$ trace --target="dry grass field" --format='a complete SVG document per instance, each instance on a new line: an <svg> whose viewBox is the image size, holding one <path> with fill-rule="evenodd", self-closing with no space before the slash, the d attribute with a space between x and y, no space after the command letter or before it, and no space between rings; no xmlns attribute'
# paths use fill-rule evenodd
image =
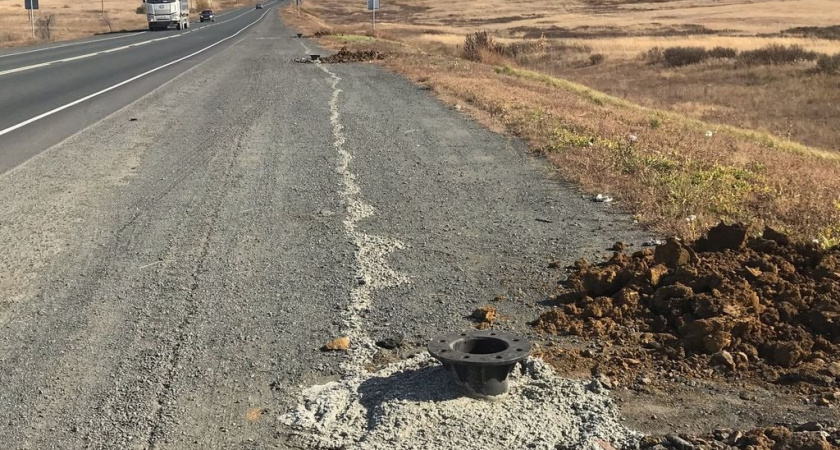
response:
<svg viewBox="0 0 840 450"><path fill-rule="evenodd" d="M110 0L87 2L72 2L68 0L40 0L40 9L35 12L35 17L45 23L50 19L49 36L44 35L44 27L36 27L36 36L33 37L28 14L23 5L23 0L0 0L0 48L32 44L42 42L60 41L81 38L103 33L147 28L145 15L136 13L137 8L143 4L138 0ZM220 10L254 3L250 0L215 0L213 8ZM196 0L191 0L190 4L196 6ZM104 19L102 12L104 6Z"/></svg>
<svg viewBox="0 0 840 450"><path fill-rule="evenodd" d="M438 53L457 55L467 33L486 29L500 45L534 44L535 50L516 55L509 63L580 82L596 89L649 106L669 109L703 120L758 129L792 141L840 151L840 92L834 78L811 76L814 61L782 67L736 67L733 60L713 61L694 67L670 68L645 64L639 57L650 49L685 46L726 47L740 51L757 49L772 44L797 45L811 51L832 55L840 53L840 8L834 0L698 0L643 2L615 0L536 0L532 1L472 0L449 2L438 0L404 0L383 2L383 10L378 13L380 34ZM343 32L365 32L371 18L361 3L330 0L312 0L305 9ZM827 27L838 26L827 40L804 33L783 33L793 27ZM593 54L601 63L593 65ZM494 63L506 63L496 57Z"/></svg>
<svg viewBox="0 0 840 450"><path fill-rule="evenodd" d="M587 192L613 195L642 222L660 231L687 237L720 219L779 227L801 238L818 239L825 245L840 243L840 126L840 73L832 73L819 56L840 54L840 14L832 0L697 0L644 2L615 0L460 1L422 0L383 1L375 36L370 31L370 16L363 3L334 0L308 0L301 11L287 7L286 19L307 33L323 32L325 45L385 51L392 55L386 63L490 126L523 138L533 149L555 162L560 173ZM673 57L672 47L699 47L703 56L716 47L725 48L688 65ZM466 46L465 36L487 30L483 45ZM782 45L781 50L754 52L770 45Z"/></svg>

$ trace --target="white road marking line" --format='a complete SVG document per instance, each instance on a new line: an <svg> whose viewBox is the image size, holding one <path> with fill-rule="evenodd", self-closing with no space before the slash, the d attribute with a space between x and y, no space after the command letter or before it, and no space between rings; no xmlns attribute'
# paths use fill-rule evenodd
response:
<svg viewBox="0 0 840 450"><path fill-rule="evenodd" d="M6 54L0 54L0 58L15 56L50 50L81 45L98 43L111 40L140 35L149 32L147 31L143 31L139 32L133 32L129 34L119 36L100 39L82 42L71 43L36 49L14 53Z"/></svg>
<svg viewBox="0 0 840 450"><path fill-rule="evenodd" d="M175 37L181 36L182 34L175 35L144 41L139 43L131 44L107 50L70 57L37 64L33 65L20 67L4 71L0 71L0 76L6 75L48 66L55 64L80 60L104 54L123 50L154 42L166 40Z"/></svg>
<svg viewBox="0 0 840 450"><path fill-rule="evenodd" d="M162 65L101 90L69 103L36 116L0 131L0 136L4 135L62 111L125 85L180 62L204 52L218 45L235 37L263 19L270 10L268 7L261 16L235 33L195 52L173 61Z"/></svg>

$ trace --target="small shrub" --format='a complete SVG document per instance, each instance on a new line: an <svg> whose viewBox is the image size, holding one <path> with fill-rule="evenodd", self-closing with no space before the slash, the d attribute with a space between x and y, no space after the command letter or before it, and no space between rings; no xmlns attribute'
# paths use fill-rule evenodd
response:
<svg viewBox="0 0 840 450"><path fill-rule="evenodd" d="M649 120L649 125L651 129L658 129L661 127L662 123L660 119L656 117L651 117Z"/></svg>
<svg viewBox="0 0 840 450"><path fill-rule="evenodd" d="M135 12L136 14L145 15L147 11L146 8L146 4L144 3L136 8Z"/></svg>
<svg viewBox="0 0 840 450"><path fill-rule="evenodd" d="M589 60L590 64L594 66L594 65L598 65L602 63L606 58L604 54L597 53L595 54L590 55Z"/></svg>
<svg viewBox="0 0 840 450"><path fill-rule="evenodd" d="M664 62L663 52L662 48L658 47L654 47L641 54L641 59L649 64L659 64Z"/></svg>
<svg viewBox="0 0 840 450"><path fill-rule="evenodd" d="M821 73L832 74L840 74L840 53L831 56L827 55L822 55L817 61L817 71Z"/></svg>
<svg viewBox="0 0 840 450"><path fill-rule="evenodd" d="M795 44L790 46L786 46L779 44L772 44L755 50L741 52L740 56L740 60L747 65L778 65L791 64L802 61L816 61L821 54L807 50L803 47Z"/></svg>
<svg viewBox="0 0 840 450"><path fill-rule="evenodd" d="M782 34L792 34L807 38L811 38L835 40L840 40L840 25L831 25L833 26L819 27L801 27L791 28L783 31Z"/></svg>
<svg viewBox="0 0 840 450"><path fill-rule="evenodd" d="M592 47L586 44L581 43L577 42L572 42L563 41L557 42L548 45L550 51L560 53L592 53Z"/></svg>
<svg viewBox="0 0 840 450"><path fill-rule="evenodd" d="M726 47L718 46L708 51L708 56L711 58L723 59L730 58L735 58L738 53L736 49Z"/></svg>
<svg viewBox="0 0 840 450"><path fill-rule="evenodd" d="M48 41L51 40L51 29L56 25L56 20L54 15L50 15L37 19L35 24L36 28L36 34L40 39Z"/></svg>
<svg viewBox="0 0 840 450"><path fill-rule="evenodd" d="M663 58L666 65L673 67L678 67L700 63L709 58L709 54L703 47L671 47L663 50Z"/></svg>
<svg viewBox="0 0 840 450"><path fill-rule="evenodd" d="M500 53L501 49L490 34L486 31L477 31L466 36L463 51L464 58L473 61L482 61L482 53L487 51Z"/></svg>
<svg viewBox="0 0 840 450"><path fill-rule="evenodd" d="M504 46L500 46L499 50L503 55L514 58L539 52L544 50L544 49L540 42L528 41L521 42L515 42Z"/></svg>

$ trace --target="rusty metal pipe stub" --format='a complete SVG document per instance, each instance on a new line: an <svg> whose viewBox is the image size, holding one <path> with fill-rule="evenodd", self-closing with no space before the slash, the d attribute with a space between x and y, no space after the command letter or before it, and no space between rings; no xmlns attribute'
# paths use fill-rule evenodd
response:
<svg viewBox="0 0 840 450"><path fill-rule="evenodd" d="M511 333L493 330L478 330L474 331L450 333L433 339L427 347L433 357L439 360L466 394L476 398L485 398L497 396L506 393L508 389L507 378L517 363L525 359L530 353L531 343L522 337Z"/></svg>

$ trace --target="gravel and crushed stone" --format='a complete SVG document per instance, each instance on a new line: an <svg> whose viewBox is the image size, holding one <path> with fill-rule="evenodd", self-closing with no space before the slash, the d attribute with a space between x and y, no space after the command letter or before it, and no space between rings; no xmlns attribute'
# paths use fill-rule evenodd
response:
<svg viewBox="0 0 840 450"><path fill-rule="evenodd" d="M452 382L440 364L427 354L420 354L374 373L360 375L306 389L298 406L278 419L295 430L291 441L306 448L392 449L397 443L401 449L442 449L477 450L522 448L545 449L602 449L599 439L617 448L635 448L642 436L620 424L617 408L609 397L589 390L586 382L562 379L541 359L529 358L510 375L510 391L499 399L489 401L466 398Z"/></svg>

